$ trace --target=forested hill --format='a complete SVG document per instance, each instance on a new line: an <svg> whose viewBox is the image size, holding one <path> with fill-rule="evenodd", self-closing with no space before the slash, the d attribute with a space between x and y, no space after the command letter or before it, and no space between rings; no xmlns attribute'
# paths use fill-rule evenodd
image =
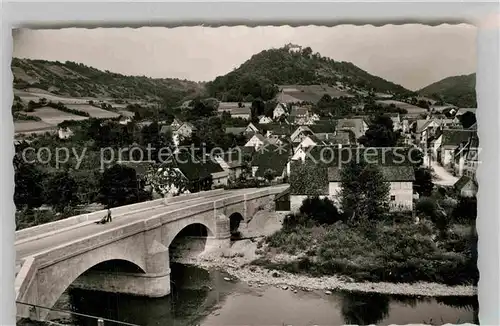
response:
<svg viewBox="0 0 500 326"><path fill-rule="evenodd" d="M474 72L473 74L448 77L425 87L417 92L423 95L448 103L455 105L459 107L473 108L477 107L476 93L475 89L476 83L476 75Z"/></svg>
<svg viewBox="0 0 500 326"><path fill-rule="evenodd" d="M204 91L204 84L185 80L165 78L151 78L143 76L128 76L108 71L103 71L78 63L67 61L63 63L57 61L35 60L13 58L11 65L14 77L14 87L18 89L31 88L42 89L58 95L74 97L117 98L136 99L167 99L171 102L177 102L189 96L201 95Z"/></svg>
<svg viewBox="0 0 500 326"><path fill-rule="evenodd" d="M355 89L363 91L371 91L397 94L410 92L403 87L368 73L350 62L340 62L313 52L309 47L294 51L287 46L281 48L265 50L253 56L239 67L226 75L217 77L214 81L207 84L208 93L212 96L227 101L251 100L259 97L265 100L272 98L278 91L277 85L289 85L298 84L302 85L321 84L335 85L339 81L345 89Z"/></svg>

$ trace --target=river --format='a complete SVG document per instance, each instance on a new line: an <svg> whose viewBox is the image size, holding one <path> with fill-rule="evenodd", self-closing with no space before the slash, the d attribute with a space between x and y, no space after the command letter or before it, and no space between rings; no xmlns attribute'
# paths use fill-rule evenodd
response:
<svg viewBox="0 0 500 326"><path fill-rule="evenodd" d="M337 292L328 295L321 291L305 292L297 289L296 293L290 289L285 290L272 286L253 286L234 280L228 281L223 278L229 276L223 272L215 270L204 270L196 267L172 264L172 294L164 298L152 299L116 294L78 290L71 290L64 294L58 302L56 307L144 326L161 325L184 326L193 325L315 325L370 324L374 323L383 325L417 323L452 324L467 323L478 323L477 316L478 306L477 297L448 297L434 298ZM69 322L74 325L91 326L97 325L95 320L82 317L73 317ZM51 320L60 320L61 315L51 315ZM107 321L104 325L120 325Z"/></svg>

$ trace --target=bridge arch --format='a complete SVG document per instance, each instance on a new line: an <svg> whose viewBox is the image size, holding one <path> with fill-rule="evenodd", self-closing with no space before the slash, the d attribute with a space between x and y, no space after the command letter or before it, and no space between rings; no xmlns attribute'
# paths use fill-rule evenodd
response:
<svg viewBox="0 0 500 326"><path fill-rule="evenodd" d="M242 214L238 212L233 212L229 217L230 227L230 231L231 235L237 234L239 227L241 222L244 221L244 218Z"/></svg>
<svg viewBox="0 0 500 326"><path fill-rule="evenodd" d="M208 226L206 224L199 221L194 222L180 227L175 231L171 231L167 243L169 254L169 260L179 258L188 251L191 254L195 254L203 252L210 240L215 237L215 232Z"/></svg>
<svg viewBox="0 0 500 326"><path fill-rule="evenodd" d="M46 307L53 307L63 294L79 277L92 270L114 269L114 272L134 273L145 274L145 265L143 257L128 254L125 249L112 255L108 255L100 253L88 253L81 255L79 261L70 262L64 261L65 267L57 263L39 270L37 289L39 300L39 305ZM48 313L48 311L41 311L42 321Z"/></svg>

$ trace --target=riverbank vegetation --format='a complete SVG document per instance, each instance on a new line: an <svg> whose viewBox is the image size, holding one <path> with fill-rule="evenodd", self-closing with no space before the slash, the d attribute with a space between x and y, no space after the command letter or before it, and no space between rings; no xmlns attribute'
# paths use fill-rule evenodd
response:
<svg viewBox="0 0 500 326"><path fill-rule="evenodd" d="M454 199L451 194L438 190L429 197L422 198L417 205L417 214L420 219L416 222L411 213L379 213L378 218L373 217L353 220L338 212L334 204L327 199L311 198L304 201L299 213L288 215L285 219L281 230L266 238L261 250L262 256L254 264L295 273L306 273L312 276L331 275L341 275L348 280L356 282L368 281L373 282L398 282L411 283L421 281L441 283L447 285L470 284L476 285L478 280L477 259L477 236L475 229L476 203L475 199Z"/></svg>

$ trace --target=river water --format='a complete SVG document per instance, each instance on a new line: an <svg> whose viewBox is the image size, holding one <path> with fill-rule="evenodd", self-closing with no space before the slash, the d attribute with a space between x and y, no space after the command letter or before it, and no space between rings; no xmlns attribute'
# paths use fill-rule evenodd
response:
<svg viewBox="0 0 500 326"><path fill-rule="evenodd" d="M396 324L421 323L443 324L478 323L477 316L478 306L477 297L447 297L435 298L377 295L370 294L335 292L329 296L321 291L310 292L285 290L272 286L250 286L243 282L223 280L227 275L223 272L215 270L207 271L199 268L174 264L172 268L172 294L164 298L152 299L124 295L78 290L71 290L63 295L55 306L91 315L95 315L139 325L185 326L190 325L306 325L379 324L383 325ZM82 317L72 317L71 324L84 326L97 325L95 320ZM119 324L105 321L105 325L121 325ZM60 321L60 316L54 316L50 319Z"/></svg>

